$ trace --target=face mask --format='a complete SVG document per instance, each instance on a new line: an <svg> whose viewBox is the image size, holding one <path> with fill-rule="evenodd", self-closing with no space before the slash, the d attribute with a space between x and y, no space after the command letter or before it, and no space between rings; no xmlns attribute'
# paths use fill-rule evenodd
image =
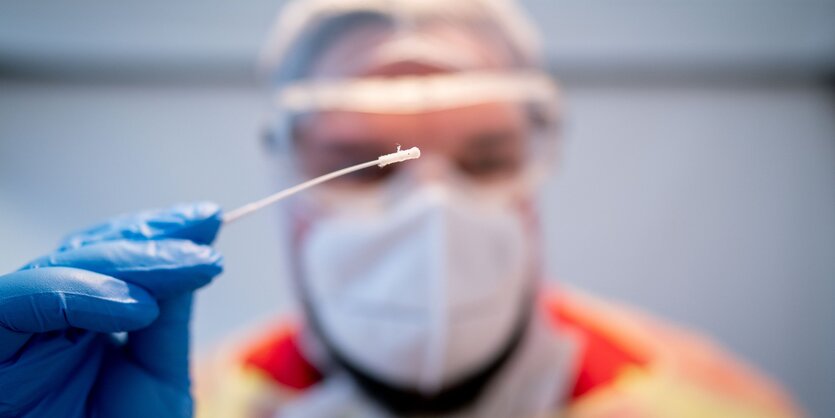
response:
<svg viewBox="0 0 835 418"><path fill-rule="evenodd" d="M431 185L415 190L382 216L376 213L331 216L314 223L301 244L301 267L304 290L322 333L326 335L329 343L352 363L383 381L431 394L482 366L497 354L517 326L531 283L531 253L521 217L509 202L463 196L445 186Z"/></svg>

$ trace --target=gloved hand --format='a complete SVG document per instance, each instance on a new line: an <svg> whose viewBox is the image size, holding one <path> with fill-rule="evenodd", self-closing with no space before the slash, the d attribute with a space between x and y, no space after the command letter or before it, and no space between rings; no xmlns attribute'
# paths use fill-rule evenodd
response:
<svg viewBox="0 0 835 418"><path fill-rule="evenodd" d="M214 239L221 223L219 208L215 204L202 203L122 217L70 236L57 252L31 262L19 271L0 277L0 417L187 417L192 415L188 358L188 326L193 291L206 284L222 271L222 258L209 245ZM126 342L109 334L127 331Z"/></svg>

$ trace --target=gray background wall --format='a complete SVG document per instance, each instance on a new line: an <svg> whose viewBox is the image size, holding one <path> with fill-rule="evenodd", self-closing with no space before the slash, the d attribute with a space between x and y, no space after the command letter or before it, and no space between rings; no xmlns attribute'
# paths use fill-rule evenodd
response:
<svg viewBox="0 0 835 418"><path fill-rule="evenodd" d="M835 312L835 107L831 82L835 63L835 2L797 1L541 1L525 1L545 30L550 65L564 83L567 125L562 160L542 197L548 269L558 281L633 304L707 333L784 383L814 416L835 415L835 335L830 324ZM197 199L212 199L228 208L270 192L275 181L257 139L265 109L263 93L252 78L252 60L277 8L273 2L87 2L32 1L0 4L0 216L0 271L8 271L51 249L62 234L113 214ZM227 272L199 295L194 331L198 352L206 352L223 340L291 308L273 216L264 214L222 232L218 245L227 258Z"/></svg>

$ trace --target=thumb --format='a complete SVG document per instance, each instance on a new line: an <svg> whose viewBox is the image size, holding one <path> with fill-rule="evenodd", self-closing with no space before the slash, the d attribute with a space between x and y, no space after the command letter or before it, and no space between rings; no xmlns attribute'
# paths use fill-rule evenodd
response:
<svg viewBox="0 0 835 418"><path fill-rule="evenodd" d="M178 417L192 417L193 403L190 393L189 358L189 320L192 301L192 292L185 292L160 301L160 315L151 325L145 328L129 333L126 344L119 351L123 355L118 358L129 360L106 363L107 373L103 374L93 400L98 416L143 417L148 415L147 411L165 411L165 416ZM142 408L130 407L126 406L142 406Z"/></svg>
<svg viewBox="0 0 835 418"><path fill-rule="evenodd" d="M190 387L189 370L189 325L193 296L193 292L187 292L159 302L160 310L159 316L150 326L130 333L126 347L131 353L135 363L154 376L178 388L186 390Z"/></svg>

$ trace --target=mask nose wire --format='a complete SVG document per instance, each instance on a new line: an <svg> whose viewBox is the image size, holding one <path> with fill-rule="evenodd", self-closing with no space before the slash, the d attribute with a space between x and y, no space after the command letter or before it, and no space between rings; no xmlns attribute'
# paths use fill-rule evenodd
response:
<svg viewBox="0 0 835 418"><path fill-rule="evenodd" d="M428 153L424 152L419 160L414 161L410 164L399 167L404 185L414 187L418 186L447 185L451 183L455 176L454 169L455 171L454 163L447 157L434 153Z"/></svg>

